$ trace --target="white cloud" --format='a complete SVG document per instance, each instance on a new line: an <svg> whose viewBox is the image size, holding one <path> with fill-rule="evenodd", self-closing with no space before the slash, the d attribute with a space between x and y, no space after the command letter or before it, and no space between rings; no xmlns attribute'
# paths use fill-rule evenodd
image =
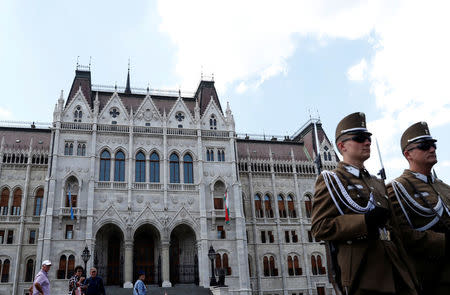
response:
<svg viewBox="0 0 450 295"><path fill-rule="evenodd" d="M348 69L347 76L349 80L356 81L361 81L365 79L367 68L367 63L365 59L364 58L357 64Z"/></svg>
<svg viewBox="0 0 450 295"><path fill-rule="evenodd" d="M11 111L6 108L0 106L0 118L1 118L0 120L8 120L12 119L13 116L12 115Z"/></svg>

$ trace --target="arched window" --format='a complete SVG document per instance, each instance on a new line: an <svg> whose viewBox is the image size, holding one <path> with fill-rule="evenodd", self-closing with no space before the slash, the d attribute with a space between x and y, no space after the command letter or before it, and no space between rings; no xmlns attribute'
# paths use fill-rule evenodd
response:
<svg viewBox="0 0 450 295"><path fill-rule="evenodd" d="M312 211L312 207L311 196L308 194L306 194L305 197L305 206L306 216L307 218L311 218Z"/></svg>
<svg viewBox="0 0 450 295"><path fill-rule="evenodd" d="M66 207L71 207L71 206L75 208L77 207L77 196L79 187L78 186L78 182L76 178L72 176L68 178L66 189ZM69 193L70 191L70 195L69 197Z"/></svg>
<svg viewBox="0 0 450 295"><path fill-rule="evenodd" d="M279 217L282 218L286 218L287 216L286 212L285 207L284 199L282 195L278 195L277 199L278 201Z"/></svg>
<svg viewBox="0 0 450 295"><path fill-rule="evenodd" d="M34 277L34 263L33 259L28 259L27 264L26 262L25 278L24 282L32 282Z"/></svg>
<svg viewBox="0 0 450 295"><path fill-rule="evenodd" d="M74 112L74 122L81 122L82 118L82 111L80 106L77 106Z"/></svg>
<svg viewBox="0 0 450 295"><path fill-rule="evenodd" d="M267 218L273 218L273 212L271 203L271 199L269 195L266 194L264 197L264 201L265 215Z"/></svg>
<svg viewBox="0 0 450 295"><path fill-rule="evenodd" d="M139 152L136 156L135 173L135 181L138 182L145 182L145 169L146 171L145 164L145 156L143 152Z"/></svg>
<svg viewBox="0 0 450 295"><path fill-rule="evenodd" d="M67 141L65 144L64 151L64 155L69 155L69 144Z"/></svg>
<svg viewBox="0 0 450 295"><path fill-rule="evenodd" d="M324 266L322 264L322 260L321 255L317 255L317 264L318 274L322 275L326 274L326 270Z"/></svg>
<svg viewBox="0 0 450 295"><path fill-rule="evenodd" d="M77 155L80 156L85 156L86 152L86 144L82 143L79 143L77 147Z"/></svg>
<svg viewBox="0 0 450 295"><path fill-rule="evenodd" d="M275 260L273 256L270 256L269 260L270 268L270 272L271 276L278 276L278 270L275 266Z"/></svg>
<svg viewBox="0 0 450 295"><path fill-rule="evenodd" d="M311 267L312 273L313 275L317 275L318 274L317 265L316 259L315 255L312 255L311 258Z"/></svg>
<svg viewBox="0 0 450 295"><path fill-rule="evenodd" d="M69 151L68 155L73 155L73 143L69 143Z"/></svg>
<svg viewBox="0 0 450 295"><path fill-rule="evenodd" d="M332 161L331 153L329 151L328 153L328 157L329 161Z"/></svg>
<svg viewBox="0 0 450 295"><path fill-rule="evenodd" d="M150 182L154 182L159 183L160 181L160 160L158 154L155 152L153 152L150 157Z"/></svg>
<svg viewBox="0 0 450 295"><path fill-rule="evenodd" d="M1 271L1 282L9 282L10 263L10 262L9 258L8 260L7 258L3 263L3 265Z"/></svg>
<svg viewBox="0 0 450 295"><path fill-rule="evenodd" d="M125 156L123 152L122 151L118 151L115 156L114 176L114 181L125 181Z"/></svg>
<svg viewBox="0 0 450 295"><path fill-rule="evenodd" d="M60 256L59 265L57 272L57 279L65 279L66 275L67 259L65 255Z"/></svg>
<svg viewBox="0 0 450 295"><path fill-rule="evenodd" d="M216 263L215 267L216 275L218 275L219 268L220 269L222 268L222 264L221 255L218 253L216 253L216 258L215 265Z"/></svg>
<svg viewBox="0 0 450 295"><path fill-rule="evenodd" d="M99 180L102 181L108 181L110 180L110 176L111 158L110 153L106 150L104 150L101 154L100 163L100 167Z"/></svg>
<svg viewBox="0 0 450 295"><path fill-rule="evenodd" d="M180 179L179 162L179 158L177 154L173 153L170 156L170 183L180 183Z"/></svg>
<svg viewBox="0 0 450 295"><path fill-rule="evenodd" d="M224 209L224 195L226 190L225 185L222 181L217 181L214 185L214 190L213 194L214 200L214 209Z"/></svg>
<svg viewBox="0 0 450 295"><path fill-rule="evenodd" d="M291 256L289 255L287 260L288 264L288 272L289 276L293 276L294 274L294 269L293 260Z"/></svg>
<svg viewBox="0 0 450 295"><path fill-rule="evenodd" d="M294 271L295 275L302 275L302 269L300 267L299 262L299 258L298 256L294 256Z"/></svg>
<svg viewBox="0 0 450 295"><path fill-rule="evenodd" d="M255 205L255 209L256 217L259 218L263 218L264 216L263 210L262 207L261 198L259 194L256 194L254 198Z"/></svg>
<svg viewBox="0 0 450 295"><path fill-rule="evenodd" d="M223 264L222 262L222 264L225 271L226 276L227 275L231 275L232 271L231 272L231 267L229 267L228 258L228 257L227 253L224 253L222 257Z"/></svg>
<svg viewBox="0 0 450 295"><path fill-rule="evenodd" d="M44 190L41 188L37 190L35 198L33 214L36 216L38 216L41 214L43 201Z"/></svg>
<svg viewBox="0 0 450 295"><path fill-rule="evenodd" d="M270 276L270 273L269 260L267 256L264 256L263 261L263 268L264 276Z"/></svg>
<svg viewBox="0 0 450 295"><path fill-rule="evenodd" d="M14 192L13 197L13 201L11 211L11 215L20 215L21 208L22 194L22 190L19 188L17 188Z"/></svg>
<svg viewBox="0 0 450 295"><path fill-rule="evenodd" d="M10 192L8 188L4 188L1 193L0 206L0 214L5 215L9 214L8 213L8 209L9 197Z"/></svg>
<svg viewBox="0 0 450 295"><path fill-rule="evenodd" d="M210 120L210 129L212 130L216 130L217 128L217 121L215 115L213 115L215 114L211 115Z"/></svg>
<svg viewBox="0 0 450 295"><path fill-rule="evenodd" d="M65 278L69 279L73 276L75 267L75 259L74 255L70 255L68 259L67 272L67 277Z"/></svg>
<svg viewBox="0 0 450 295"><path fill-rule="evenodd" d="M289 194L287 198L288 212L289 217L292 218L296 218L296 212L294 203L294 199L293 196Z"/></svg>
<svg viewBox="0 0 450 295"><path fill-rule="evenodd" d="M183 158L184 170L184 183L192 183L194 182L193 175L193 160L190 154L186 154Z"/></svg>
<svg viewBox="0 0 450 295"><path fill-rule="evenodd" d="M324 151L324 161L327 161L328 160L327 155L326 151L325 153Z"/></svg>

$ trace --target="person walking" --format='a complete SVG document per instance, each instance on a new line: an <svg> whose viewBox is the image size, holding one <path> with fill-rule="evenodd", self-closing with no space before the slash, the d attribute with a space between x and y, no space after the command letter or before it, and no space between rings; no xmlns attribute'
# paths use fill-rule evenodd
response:
<svg viewBox="0 0 450 295"><path fill-rule="evenodd" d="M395 213L399 218L402 231L405 237L405 245L413 259L417 272L418 277L423 289L423 294L450 294L450 186L432 174L432 168L437 163L436 148L436 140L431 135L426 122L417 122L406 129L402 135L400 142L401 150L409 165L409 169L405 169L401 175L388 184L388 193L393 205Z"/></svg>
<svg viewBox="0 0 450 295"><path fill-rule="evenodd" d="M41 269L35 277L32 288L32 295L50 295L50 282L48 278L48 273L52 264L50 260L44 260L42 263L42 267Z"/></svg>
<svg viewBox="0 0 450 295"><path fill-rule="evenodd" d="M97 269L94 267L90 269L90 277L85 280L85 287L86 285L85 294L88 295L105 295L105 290L102 278L98 276L97 275Z"/></svg>
<svg viewBox="0 0 450 295"><path fill-rule="evenodd" d="M365 113L357 113L349 114L338 123L336 130L336 145L344 160L338 163L338 167L331 171L323 171L319 176L316 182L312 212L312 223L311 230L316 239L332 242L337 248L336 262L341 274L339 283L342 293L355 295L364 294L386 294L417 295L417 280L412 265L400 239L401 235L395 228L395 221L390 209L391 205L386 195L386 190L382 181L369 173L365 168L364 163L370 157L371 139L371 134L366 127Z"/></svg>
<svg viewBox="0 0 450 295"><path fill-rule="evenodd" d="M145 278L145 272L141 270L138 273L139 276L137 281L135 282L133 291L133 295L146 295L147 293L147 289L144 282Z"/></svg>
<svg viewBox="0 0 450 295"><path fill-rule="evenodd" d="M83 267L79 266L77 266L76 265L74 274L69 280L69 290L68 295L82 295L82 291L84 288L83 281L84 283L85 278L83 275Z"/></svg>

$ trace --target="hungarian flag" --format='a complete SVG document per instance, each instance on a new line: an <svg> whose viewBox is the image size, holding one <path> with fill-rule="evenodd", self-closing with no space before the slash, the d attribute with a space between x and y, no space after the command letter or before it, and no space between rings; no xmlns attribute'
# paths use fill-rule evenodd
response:
<svg viewBox="0 0 450 295"><path fill-rule="evenodd" d="M224 195L225 211L225 220L227 224L230 222L229 209L228 199L227 195L227 191L226 190Z"/></svg>

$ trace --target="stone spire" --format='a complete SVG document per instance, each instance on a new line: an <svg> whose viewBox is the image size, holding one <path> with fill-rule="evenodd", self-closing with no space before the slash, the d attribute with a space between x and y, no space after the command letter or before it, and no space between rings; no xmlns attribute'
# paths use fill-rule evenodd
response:
<svg viewBox="0 0 450 295"><path fill-rule="evenodd" d="M131 94L130 79L130 62L129 60L128 69L127 80L126 84L125 93L127 94Z"/></svg>

